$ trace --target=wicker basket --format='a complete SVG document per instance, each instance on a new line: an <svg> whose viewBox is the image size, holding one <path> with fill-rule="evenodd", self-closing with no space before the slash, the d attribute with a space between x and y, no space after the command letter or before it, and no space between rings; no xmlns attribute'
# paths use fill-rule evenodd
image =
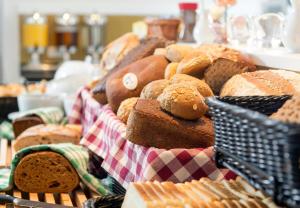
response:
<svg viewBox="0 0 300 208"><path fill-rule="evenodd" d="M272 196L275 202L293 207L300 207L300 171L299 167L300 149L300 125L292 124L288 124L270 119L267 117L278 110L290 96L247 96L245 97L222 97L208 98L207 100L214 122L216 141L215 145L216 155L216 161L219 166L224 166L234 171L238 174L245 177L249 182L257 188L263 189L266 193Z"/></svg>

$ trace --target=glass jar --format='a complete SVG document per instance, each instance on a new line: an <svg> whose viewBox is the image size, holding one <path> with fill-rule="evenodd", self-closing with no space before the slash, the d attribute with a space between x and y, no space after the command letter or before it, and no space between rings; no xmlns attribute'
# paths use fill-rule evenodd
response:
<svg viewBox="0 0 300 208"><path fill-rule="evenodd" d="M77 16L73 15L69 13L65 13L56 18L56 29L55 27L56 45L59 46L67 46L65 47L77 46L78 33L78 29L77 26L78 20Z"/></svg>
<svg viewBox="0 0 300 208"><path fill-rule="evenodd" d="M98 47L104 44L103 42L104 40L104 26L106 22L106 17L99 15L101 14L94 13L87 16L85 16L85 23L87 27L87 41L84 42L86 42L88 46L97 47Z"/></svg>
<svg viewBox="0 0 300 208"><path fill-rule="evenodd" d="M196 11L198 7L198 4L196 3L179 3L179 7L181 12L181 17L183 25L182 30L180 36L180 40L183 42L195 42L193 35L194 28L196 23Z"/></svg>
<svg viewBox="0 0 300 208"><path fill-rule="evenodd" d="M27 48L41 47L42 48L46 47L48 44L48 28L47 21L46 17L39 14L40 13L35 12L33 15L26 18L24 23L22 27L22 34L23 46Z"/></svg>

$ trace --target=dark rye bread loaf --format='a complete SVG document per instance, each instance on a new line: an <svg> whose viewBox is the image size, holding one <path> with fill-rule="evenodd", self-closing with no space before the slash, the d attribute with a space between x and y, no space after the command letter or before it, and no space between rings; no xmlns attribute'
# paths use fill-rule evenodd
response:
<svg viewBox="0 0 300 208"><path fill-rule="evenodd" d="M61 155L57 153L48 151L42 152L37 152L27 155L23 158L21 160L17 166L14 173L14 182L18 189L25 192L32 192L34 193L38 192L55 193L66 193L71 191L77 187L79 183L79 178L75 170L66 158Z"/></svg>
<svg viewBox="0 0 300 208"><path fill-rule="evenodd" d="M163 48L167 45L167 41L163 39L155 37L151 37L153 38L148 38L141 41L141 42L138 46L134 48L126 55L124 57L119 63L118 65L111 70L102 78L97 86L92 90L93 96L99 103L103 104L103 105L107 103L106 88L106 82L109 77L119 70L138 60L142 59L153 54L156 48Z"/></svg>
<svg viewBox="0 0 300 208"><path fill-rule="evenodd" d="M251 67L247 64L244 62L234 61L229 59L223 58L219 58L215 60L214 60L212 64L207 68L204 74L204 79L206 83L210 86L214 93L218 95L220 93L221 89L226 82L227 81L233 76L237 74L239 74L253 70L253 67Z"/></svg>
<svg viewBox="0 0 300 208"><path fill-rule="evenodd" d="M205 148L214 145L214 134L212 121L208 117L203 117L196 121L189 121L177 118L161 110L158 100L139 99L131 113L128 120L127 127L126 138L133 143L148 147L152 147L168 149L177 148Z"/></svg>
<svg viewBox="0 0 300 208"><path fill-rule="evenodd" d="M39 125L40 124L44 124L43 120L38 116L28 116L24 117L13 120L12 125L13 125L13 129L15 137L16 138L24 131L29 128L33 126Z"/></svg>

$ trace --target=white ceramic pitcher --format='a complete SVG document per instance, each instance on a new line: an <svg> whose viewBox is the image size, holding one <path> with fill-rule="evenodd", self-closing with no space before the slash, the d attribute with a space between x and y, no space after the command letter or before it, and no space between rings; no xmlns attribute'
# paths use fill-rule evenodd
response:
<svg viewBox="0 0 300 208"><path fill-rule="evenodd" d="M288 49L292 52L300 52L300 0L291 0L292 6L292 8L290 12L287 16L284 29L283 31L283 35L282 39L285 46Z"/></svg>

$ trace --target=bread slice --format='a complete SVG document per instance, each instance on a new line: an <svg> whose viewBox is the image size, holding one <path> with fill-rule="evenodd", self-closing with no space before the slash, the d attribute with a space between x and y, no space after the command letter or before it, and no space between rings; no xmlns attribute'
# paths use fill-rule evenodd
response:
<svg viewBox="0 0 300 208"><path fill-rule="evenodd" d="M26 147L32 146L35 145L48 144L65 143L69 143L78 144L80 140L81 135L78 130L73 129L65 126L50 124L44 124L40 125L37 125L25 130L22 134L17 137L17 139L14 144L14 151L18 151Z"/></svg>
<svg viewBox="0 0 300 208"><path fill-rule="evenodd" d="M208 118L204 116L196 121L189 121L177 118L161 110L158 100L139 99L130 114L128 119L126 137L131 142L148 147L152 147L168 149L177 148L198 148L200 147L205 148L214 145L214 134L212 121Z"/></svg>
<svg viewBox="0 0 300 208"><path fill-rule="evenodd" d="M230 186L226 183L211 180L206 178L199 181L188 182L175 184L171 182L139 182L130 184L125 196L124 202L121 208L139 208L170 207L175 208L179 207L202 208L259 208L276 207L273 202L266 201L266 198L261 198L253 196L246 190L253 192L257 190L249 188L245 181L230 181ZM248 187L245 191L238 183L241 183ZM232 192L241 191L241 192L238 196L233 194Z"/></svg>
<svg viewBox="0 0 300 208"><path fill-rule="evenodd" d="M42 192L55 193L53 192L62 193L62 192L66 193L71 191L77 187L79 183L79 178L75 170L66 158L61 155L57 153L48 151L38 152L32 153L28 155L21 159L15 170L14 175L14 182L18 189L25 192Z"/></svg>
<svg viewBox="0 0 300 208"><path fill-rule="evenodd" d="M33 126L39 125L40 124L44 124L43 120L38 116L28 116L24 117L13 120L12 125L13 125L13 129L15 137L16 138L24 131L29 128Z"/></svg>

